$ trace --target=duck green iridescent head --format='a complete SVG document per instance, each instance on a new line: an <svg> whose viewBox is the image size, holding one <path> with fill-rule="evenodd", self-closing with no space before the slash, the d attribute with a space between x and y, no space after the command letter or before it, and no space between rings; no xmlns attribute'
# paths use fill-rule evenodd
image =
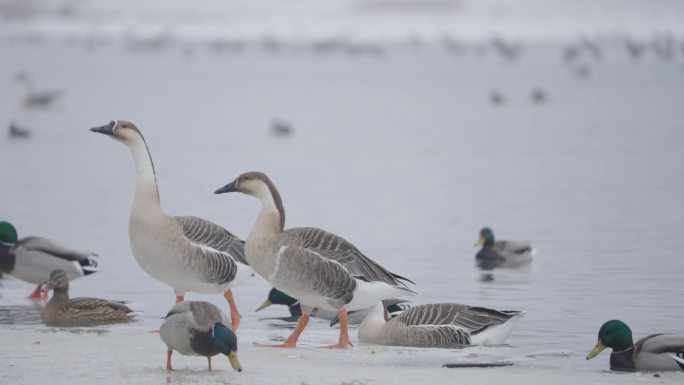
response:
<svg viewBox="0 0 684 385"><path fill-rule="evenodd" d="M17 242L17 233L15 228L8 222L0 221L0 242L7 244L13 244Z"/></svg>
<svg viewBox="0 0 684 385"><path fill-rule="evenodd" d="M217 321L212 328L212 338L214 347L221 353L227 356L232 367L235 371L241 372L242 369L237 357L237 337L232 330L221 323Z"/></svg>
<svg viewBox="0 0 684 385"><path fill-rule="evenodd" d="M611 320L604 323L601 327L598 334L598 340L594 348L586 357L587 360L594 358L596 356L607 347L609 347L616 351L620 351L628 349L633 346L633 340L631 330L624 322L617 320Z"/></svg>
<svg viewBox="0 0 684 385"><path fill-rule="evenodd" d="M480 232L480 236L475 246L479 246L484 245L488 246L493 245L495 241L494 236L494 235L491 229L487 227L483 228L482 228Z"/></svg>
<svg viewBox="0 0 684 385"><path fill-rule="evenodd" d="M284 305L290 307L294 305L298 304L298 300L282 292L275 288L272 288L269 292L268 297L255 311L257 312L269 306L274 304L279 305Z"/></svg>

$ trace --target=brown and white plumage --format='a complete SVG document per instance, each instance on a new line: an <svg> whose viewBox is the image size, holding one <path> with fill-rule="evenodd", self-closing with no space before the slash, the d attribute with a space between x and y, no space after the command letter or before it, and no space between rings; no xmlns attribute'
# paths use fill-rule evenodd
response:
<svg viewBox="0 0 684 385"><path fill-rule="evenodd" d="M296 329L283 346L294 347L301 332L306 325L313 308L336 311L340 319L341 328L340 341L334 348L346 348L348 344L347 325L347 311L366 308L383 299L396 298L414 294L402 281L407 279L392 273L363 254L352 244L343 238L318 228L307 227L284 230L285 216L282 200L275 186L264 173L250 172L241 175L229 184L215 192L220 193L238 191L261 199L262 209L246 241L245 255L250 265L277 289L300 301L303 314Z"/></svg>
<svg viewBox="0 0 684 385"><path fill-rule="evenodd" d="M122 302L108 300L96 298L76 298L72 300L69 297L69 280L65 272L61 270L54 270L51 275L48 286L54 290L54 294L41 313L41 318L44 323L53 326L89 326L114 323L127 322L134 317L133 311Z"/></svg>
<svg viewBox="0 0 684 385"><path fill-rule="evenodd" d="M480 307L449 303L419 305L410 308L392 319L388 319L383 305L379 303L371 309L359 328L359 341L387 345L418 347L451 347L463 345L490 345L501 344L508 336L519 319L523 316L524 312L514 311L501 311Z"/></svg>
<svg viewBox="0 0 684 385"><path fill-rule="evenodd" d="M229 303L233 329L238 327L240 316L234 301L231 289L253 274L244 257L244 243L238 238L222 227L207 220L190 216L173 217L164 212L161 207L154 168L145 140L140 131L134 124L124 121L112 121L108 125L94 128L90 131L104 134L124 144L131 150L136 168L137 183L129 219L129 239L132 251L138 263L148 274L172 287L176 295L177 302L183 301L185 292L214 293L223 292Z"/></svg>

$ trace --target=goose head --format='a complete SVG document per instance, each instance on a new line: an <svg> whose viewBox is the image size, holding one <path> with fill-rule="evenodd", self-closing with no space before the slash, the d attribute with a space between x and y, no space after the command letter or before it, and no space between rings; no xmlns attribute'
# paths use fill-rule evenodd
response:
<svg viewBox="0 0 684 385"><path fill-rule="evenodd" d="M91 128L90 131L103 134L127 145L130 145L143 139L141 132L133 123L122 120L114 120L102 126Z"/></svg>
<svg viewBox="0 0 684 385"><path fill-rule="evenodd" d="M617 351L622 351L628 349L633 346L633 340L631 330L625 323L619 320L611 320L604 323L601 327L598 334L598 340L595 346L585 359L589 360L595 357L607 347L609 347Z"/></svg>
<svg viewBox="0 0 684 385"><path fill-rule="evenodd" d="M268 176L260 172L247 172L238 176L235 180L216 190L214 194L221 194L231 192L239 192L259 198L263 201L269 199L273 194L275 187L268 177Z"/></svg>
<svg viewBox="0 0 684 385"><path fill-rule="evenodd" d="M495 240L493 232L490 228L486 227L481 229L479 238L475 245L476 246L480 246L485 245L489 246L494 244Z"/></svg>
<svg viewBox="0 0 684 385"><path fill-rule="evenodd" d="M10 222L0 221L0 243L8 245L16 244L18 238L16 230Z"/></svg>
<svg viewBox="0 0 684 385"><path fill-rule="evenodd" d="M211 333L214 346L219 352L227 356L232 368L240 373L242 369L237 357L237 337L233 331L218 321L212 327Z"/></svg>
<svg viewBox="0 0 684 385"><path fill-rule="evenodd" d="M69 286L69 280L66 274L63 270L55 270L51 272L49 281L47 285L46 289L49 290L53 289L57 291L60 290L68 290Z"/></svg>

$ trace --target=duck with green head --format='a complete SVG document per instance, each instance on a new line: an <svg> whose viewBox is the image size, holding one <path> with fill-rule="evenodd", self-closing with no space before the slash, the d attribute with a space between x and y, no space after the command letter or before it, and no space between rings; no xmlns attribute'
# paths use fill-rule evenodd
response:
<svg viewBox="0 0 684 385"><path fill-rule="evenodd" d="M598 334L598 340L594 348L587 356L587 360L594 358L607 347L611 348L610 365L611 370L630 371L657 371L684 370L684 336L668 334L653 334L640 339L634 345L631 330L624 322L618 320L610 320L602 325Z"/></svg>
<svg viewBox="0 0 684 385"><path fill-rule="evenodd" d="M208 363L208 370L212 371L211 357L218 354L223 354L227 356L233 369L240 372L242 368L237 357L237 335L226 325L230 324L227 318L217 307L210 303L202 301L186 301L176 303L168 313L160 328L160 337L167 346L167 370L172 371L171 358L173 349L184 355L198 355L207 357Z"/></svg>
<svg viewBox="0 0 684 385"><path fill-rule="evenodd" d="M97 262L93 259L97 254L75 250L67 247L45 238L32 236L18 239L17 232L13 225L8 222L0 221L0 271L30 283L36 284L37 288L29 298L36 299L41 298L42 285L49 281L51 272L55 270L63 270L70 280L97 272Z"/></svg>
<svg viewBox="0 0 684 385"><path fill-rule="evenodd" d="M475 246L482 246L476 255L476 263L480 268L487 269L491 269L497 267L517 267L531 263L532 257L537 251L527 242L501 241L496 241L493 232L488 226L481 229L479 238Z"/></svg>

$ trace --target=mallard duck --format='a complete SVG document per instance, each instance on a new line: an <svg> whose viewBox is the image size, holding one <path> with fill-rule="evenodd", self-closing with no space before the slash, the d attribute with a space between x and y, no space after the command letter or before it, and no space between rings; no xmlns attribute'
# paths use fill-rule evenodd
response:
<svg viewBox="0 0 684 385"><path fill-rule="evenodd" d="M26 237L18 240L16 229L8 222L0 221L0 270L8 274L30 283L37 284L36 290L28 298L37 299L41 298L42 285L49 280L52 272L57 269L63 270L70 280L97 272L97 263L93 258L98 254L71 249L48 239L39 237Z"/></svg>
<svg viewBox="0 0 684 385"><path fill-rule="evenodd" d="M484 269L489 269L497 267L517 267L531 262L532 257L537 251L527 242L495 241L494 234L490 228L486 227L481 230L479 239L475 246L483 246L476 255L476 262L478 266Z"/></svg>
<svg viewBox="0 0 684 385"><path fill-rule="evenodd" d="M41 313L41 318L46 325L57 326L88 326L114 323L129 322L134 316L133 311L122 302L88 297L69 299L69 280L66 273L62 270L56 270L51 273L48 288L54 289L54 294Z"/></svg>
<svg viewBox="0 0 684 385"><path fill-rule="evenodd" d="M273 288L269 291L267 299L254 311L258 312L272 305L283 305L288 307L290 314L289 319L297 320L302 314L302 309L299 301L289 296L276 288ZM390 317L394 317L410 307L407 303L406 305L403 300L388 300L382 302L386 304ZM317 308L312 310L311 316L331 321L331 327L340 321L335 312ZM355 324L361 323L367 314L368 308L353 312L348 312L349 324Z"/></svg>
<svg viewBox="0 0 684 385"><path fill-rule="evenodd" d="M587 355L586 360L592 359L607 347L613 350L610 357L610 366L611 370L630 371L655 371L684 370L684 336L667 334L654 334L641 338L634 345L631 329L623 322L619 320L611 320L604 323L599 330L597 343L591 352Z"/></svg>
<svg viewBox="0 0 684 385"><path fill-rule="evenodd" d="M235 331L239 324L241 316L238 310L231 290L253 274L253 270L247 263L244 256L244 242L222 227L207 220L191 216L169 216L161 207L154 166L143 135L134 124L126 121L112 121L108 124L90 130L105 135L127 146L130 150L133 156L137 174L137 182L129 219L129 241L135 258L142 269L152 277L169 285L176 293L176 302L184 301L184 296L187 291L202 293L223 293L230 307L232 327Z"/></svg>
<svg viewBox="0 0 684 385"><path fill-rule="evenodd" d="M227 356L233 369L239 372L243 371L237 357L237 338L234 332L227 326L228 322L227 318L217 307L210 303L202 301L177 302L168 313L160 328L160 337L167 346L167 370L172 370L171 357L173 349L184 355L198 355L207 357L208 363L208 370L212 371L211 357L220 353Z"/></svg>
<svg viewBox="0 0 684 385"><path fill-rule="evenodd" d="M295 329L285 342L274 347L295 347L297 340L309 321L311 311L316 308L337 312L340 323L339 342L326 348L344 349L350 347L347 312L367 308L381 300L416 295L403 282L409 280L391 272L366 256L351 243L341 237L318 228L295 228L284 230L285 216L282 200L276 187L265 174L258 172L249 172L240 175L230 183L219 189L214 193L240 192L259 199L263 207L246 241L244 254L251 267L279 290L300 301L303 313Z"/></svg>
<svg viewBox="0 0 684 385"><path fill-rule="evenodd" d="M371 308L358 330L359 341L385 345L416 347L438 347L445 348L466 345L491 345L502 344L509 335L517 322L525 313L520 311L499 311L491 309L451 303L428 304L411 307L396 317L390 319L381 302Z"/></svg>

